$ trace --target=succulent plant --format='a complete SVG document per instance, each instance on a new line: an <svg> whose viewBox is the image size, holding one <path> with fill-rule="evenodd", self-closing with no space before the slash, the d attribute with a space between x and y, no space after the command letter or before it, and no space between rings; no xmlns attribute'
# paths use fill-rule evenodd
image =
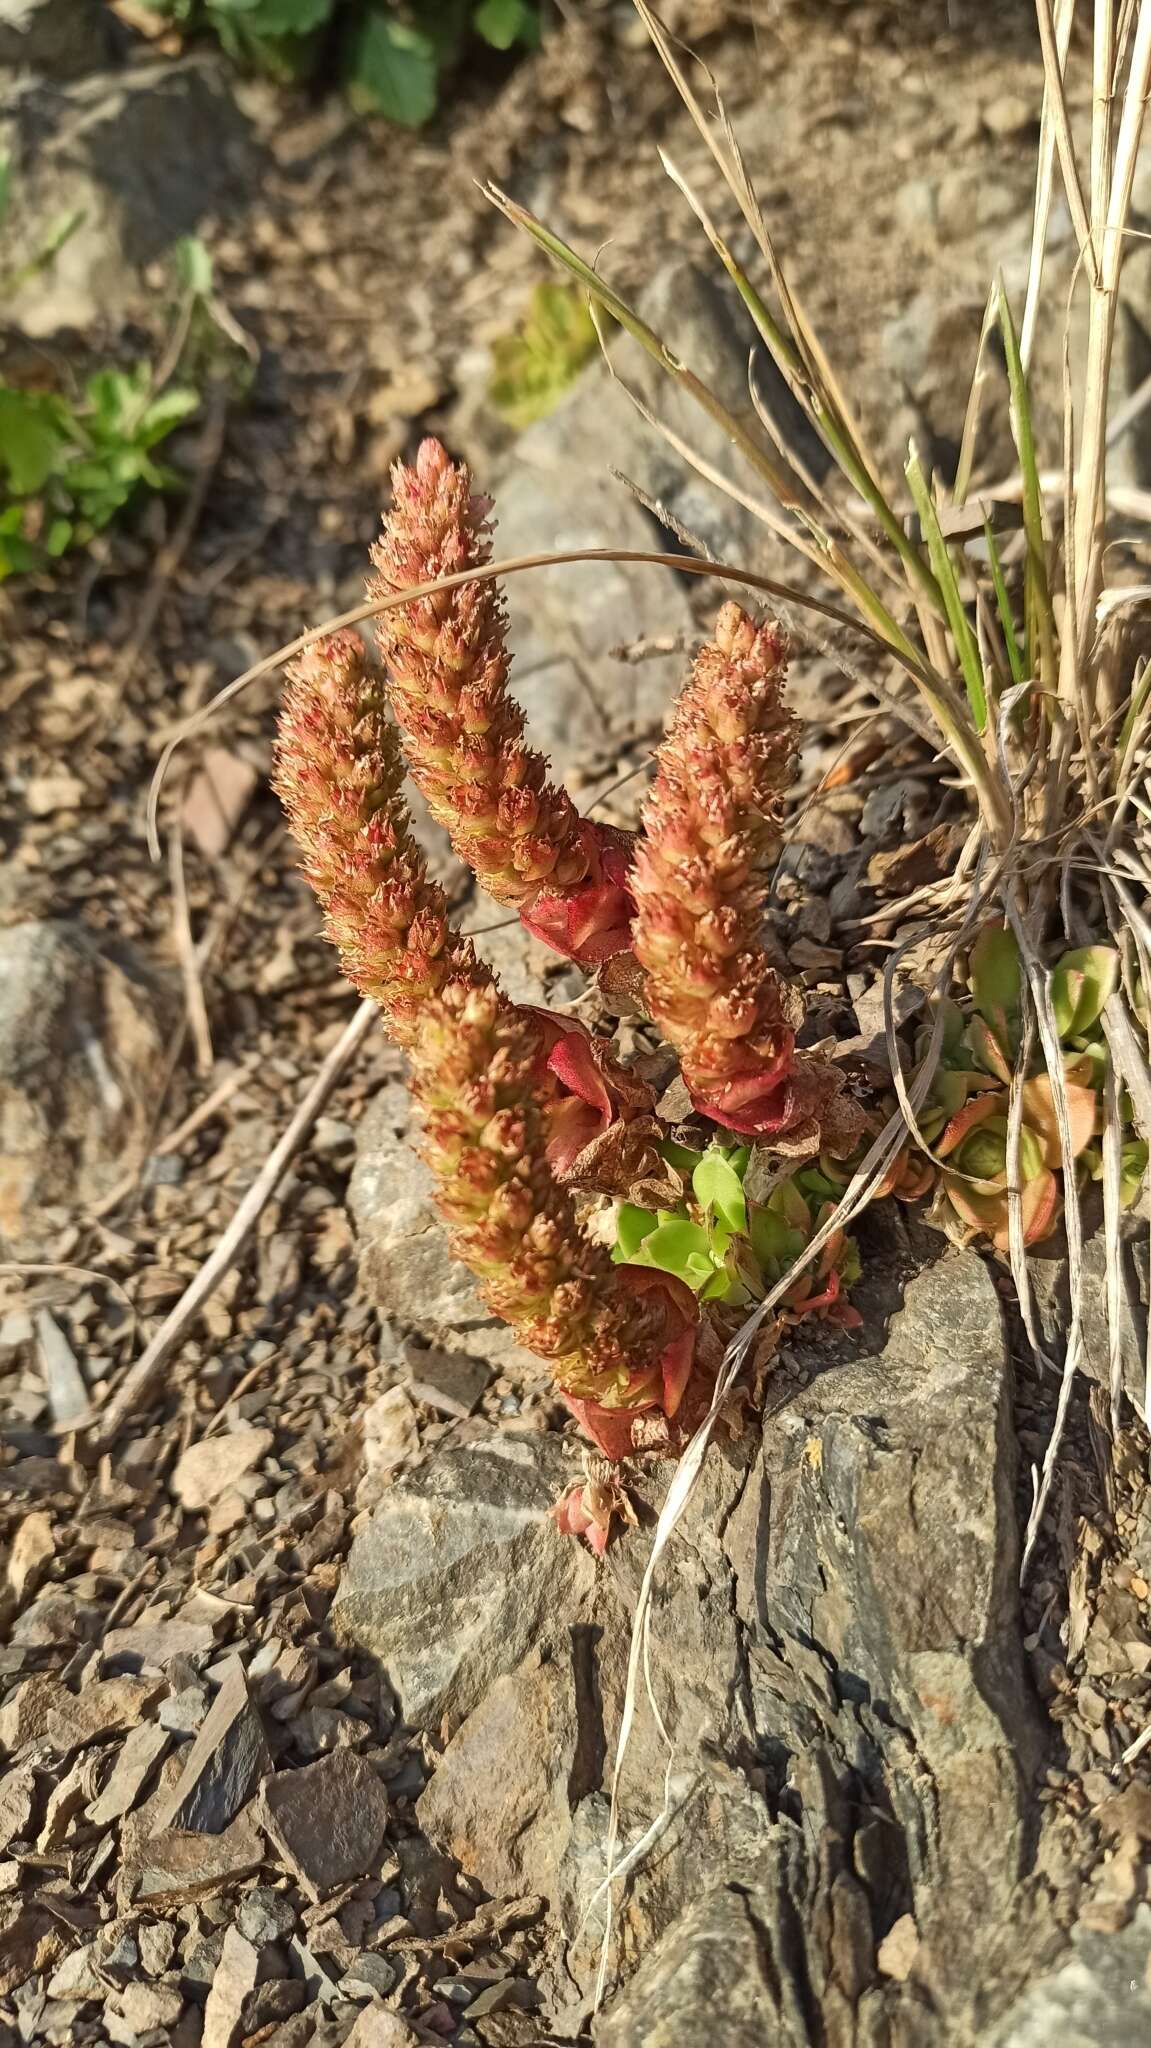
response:
<svg viewBox="0 0 1151 2048"><path fill-rule="evenodd" d="M948 1004L944 1021L942 1061L921 1126L938 1164L938 1181L929 1219L958 1243L986 1237L1000 1251L1009 1246L1009 1122L1011 1091L1022 1055L1023 974L1017 943L1009 927L990 923L978 937L969 957L970 1011ZM1074 1160L1086 1162L1099 1125L1099 1089L1108 1056L1098 1031L1101 1012L1114 984L1119 962L1111 949L1099 945L1063 955L1050 976L1052 1005L1063 1048L1063 1077ZM1037 1051L1028 1074L1020 1078L1021 1116L1018 1155L1024 1244L1038 1244L1056 1228L1063 1210L1062 1154L1052 1081Z"/></svg>
<svg viewBox="0 0 1151 2048"><path fill-rule="evenodd" d="M698 1154L676 1144L665 1148L686 1178L685 1200L677 1207L650 1212L632 1204L620 1205L613 1258L626 1267L653 1268L674 1275L704 1303L743 1308L757 1302L784 1277L834 1208L841 1188L824 1191L825 1184L801 1169L779 1182L763 1203L747 1197L743 1181L752 1155L749 1147L713 1144ZM839 1230L781 1298L780 1319L792 1323L813 1315L853 1328L860 1319L845 1297L860 1270L856 1244Z"/></svg>

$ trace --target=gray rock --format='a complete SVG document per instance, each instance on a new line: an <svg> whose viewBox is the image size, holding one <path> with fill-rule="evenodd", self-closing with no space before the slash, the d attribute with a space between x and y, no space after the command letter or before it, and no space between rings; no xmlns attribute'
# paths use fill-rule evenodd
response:
<svg viewBox="0 0 1151 2048"><path fill-rule="evenodd" d="M236 1925L245 1938L259 1947L284 1939L295 1931L298 1917L296 1909L285 1895L268 1886L260 1886L246 1893L240 1902L236 1917Z"/></svg>
<svg viewBox="0 0 1151 2048"><path fill-rule="evenodd" d="M241 2017L246 2000L256 1987L260 1961L259 1952L233 1925L225 1929L220 1962L212 1981L204 2011L202 2048L234 2048L241 2035Z"/></svg>
<svg viewBox="0 0 1151 2048"><path fill-rule="evenodd" d="M460 1419L471 1415L478 1406L491 1378L490 1370L478 1361L439 1349L421 1347L410 1342L402 1346L403 1360L409 1376L404 1385L411 1398L441 1414Z"/></svg>
<svg viewBox="0 0 1151 2048"><path fill-rule="evenodd" d="M258 1808L260 1822L304 1889L314 1901L350 1880L363 1876L378 1858L388 1817L388 1799L382 1783L364 1759L344 1747L302 1769L281 1771L266 1781Z"/></svg>
<svg viewBox="0 0 1151 2048"><path fill-rule="evenodd" d="M508 1327L488 1311L468 1270L451 1254L444 1228L431 1199L432 1177L414 1151L408 1134L410 1105L406 1092L398 1086L383 1089L362 1119L357 1134L357 1157L347 1197L359 1238L361 1283L384 1315L412 1328L430 1345L487 1362L523 1376L539 1378L540 1362L518 1345Z"/></svg>
<svg viewBox="0 0 1151 2048"><path fill-rule="evenodd" d="M102 1827L130 1812L140 1798L153 1772L165 1754L171 1742L170 1734L157 1724L143 1723L128 1733L101 1794L87 1809L87 1817L94 1825Z"/></svg>
<svg viewBox="0 0 1151 2048"><path fill-rule="evenodd" d="M1134 2048L1135 2043L1151 2039L1151 1908L1141 1903L1128 1927L1107 1933L1079 1930L1073 1935L1071 1955L1059 1968L1030 1985L987 2039L985 2048Z"/></svg>
<svg viewBox="0 0 1151 2048"><path fill-rule="evenodd" d="M274 1763L258 1709L250 1698L241 1659L232 1657L211 1707L185 1757L182 1774L153 1820L156 1831L172 1828L218 1834L235 1818Z"/></svg>
<svg viewBox="0 0 1151 2048"><path fill-rule="evenodd" d="M0 73L9 69L31 72L56 81L73 79L109 63L122 39L121 25L103 0L6 0L0 15Z"/></svg>
<svg viewBox="0 0 1151 2048"><path fill-rule="evenodd" d="M797 2038L781 2030L772 1935L778 1928L775 1900L765 1893L724 1888L710 1891L687 1909L672 1941L662 1945L642 1964L627 1991L595 2032L596 2048L682 2048L707 2039L720 2039L726 2048L770 2048Z"/></svg>
<svg viewBox="0 0 1151 2048"><path fill-rule="evenodd" d="M164 1071L164 1047L170 1011L167 991L132 948L105 940L75 922L27 922L0 932L0 1236L19 1253L35 1254L43 1227L42 1212L51 1203L82 1207L95 1202L143 1159Z"/></svg>
<svg viewBox="0 0 1151 2048"><path fill-rule="evenodd" d="M232 211L259 184L259 155L248 124L227 86L225 68L199 56L180 62L146 63L65 86L30 86L12 98L7 117L0 119L0 147L12 160L12 200L5 221L5 262L22 280L6 306L6 317L30 337L118 322L140 300L146 267L168 254L180 237L194 233L203 219ZM50 262L39 262L45 242L66 223L73 223Z"/></svg>
<svg viewBox="0 0 1151 2048"><path fill-rule="evenodd" d="M501 1434L490 1443L441 1453L393 1485L355 1541L331 1615L337 1635L377 1655L400 1699L403 1716L411 1725L436 1727L446 1713L456 1724L476 1707L499 1677L516 1669L531 1649L563 1639L594 1590L595 1570L589 1552L558 1533L547 1512L574 1472L563 1439L522 1440Z"/></svg>
<svg viewBox="0 0 1151 2048"><path fill-rule="evenodd" d="M571 1778L580 1739L580 1693L572 1678L573 1646L554 1657L530 1653L519 1667L498 1677L446 1749L418 1806L418 1821L430 1838L496 1897L538 1892L554 1896L556 1879L572 1833Z"/></svg>
<svg viewBox="0 0 1151 2048"><path fill-rule="evenodd" d="M611 659L611 650L643 636L692 635L693 623L686 593L673 571L636 564L610 562L539 569L509 584L510 640L515 656L513 687L528 714L533 739L548 752L560 779L624 738L649 730L658 737L669 703L682 683L686 665L680 653L627 666ZM594 547L645 550L667 548L666 537L607 466L636 470L649 453L654 437L601 365L586 373L563 404L516 439L513 460L493 484L498 520L496 546L501 555Z"/></svg>
<svg viewBox="0 0 1151 2048"><path fill-rule="evenodd" d="M695 2042L706 2007L723 2038L805 2044L812 2012L827 2038L879 2044L894 2014L915 2048L974 2042L1061 1945L1046 1903L1026 1878L1042 1729L1024 1671L1016 1590L1017 1542L1006 1350L994 1280L976 1254L952 1254L912 1279L888 1331L852 1364L827 1369L773 1411L763 1434L717 1440L656 1584L652 1621L652 1680L671 1755L641 1685L622 1786L616 1858L637 1857L615 1906L607 2014L599 2038L613 2048ZM566 1473L561 1445L544 1438L435 1454L386 1502L358 1543L336 1605L339 1630L378 1653L413 1719L431 1726L445 1711L458 1725L418 1804L430 1840L496 1897L535 1891L548 1897L568 1942L562 1963L540 1975L555 2029L576 2034L588 2012L599 1963L611 1763L621 1721L632 1616L669 1467L642 1474L635 1489L647 1527L616 1540L607 1571L556 1539L543 1518ZM880 1962L881 1944L898 1921L915 1930L903 1980Z"/></svg>

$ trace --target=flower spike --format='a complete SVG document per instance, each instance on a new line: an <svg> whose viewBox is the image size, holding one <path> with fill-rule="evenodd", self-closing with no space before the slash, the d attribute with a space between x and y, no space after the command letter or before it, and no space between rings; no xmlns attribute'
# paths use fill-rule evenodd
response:
<svg viewBox="0 0 1151 2048"><path fill-rule="evenodd" d="M547 1119L534 1086L539 1056L539 1032L533 1015L501 1002L495 990L451 983L425 1010L420 1038L412 1054L413 1092L425 1119L424 1155L437 1183L437 1203L451 1229L454 1250L476 1275L492 1309L515 1328L524 1345L554 1362L557 1383L579 1412L605 1410L623 1430L611 1455L622 1456L631 1439L629 1418L655 1406L674 1416L691 1365L696 1315L694 1300L669 1276L636 1275L612 1264L605 1249L582 1237L569 1193L559 1185L549 1165Z"/></svg>
<svg viewBox="0 0 1151 2048"><path fill-rule="evenodd" d="M526 743L524 713L509 692L505 604L499 587L489 579L393 607L378 616L377 637L387 665L389 699L404 738L411 774L460 857L494 899L517 909L534 935L568 957L591 963L627 949L632 908L618 835L582 819L565 791L549 781L547 759ZM489 502L473 494L467 467L452 463L438 440L423 441L413 465L393 465L393 504L372 555L376 573L367 586L373 600L487 562L491 556Z"/></svg>
<svg viewBox="0 0 1151 2048"><path fill-rule="evenodd" d="M336 949L346 976L361 993L378 1001L397 1040L406 1047L420 1021L423 1003L451 978L477 987L494 979L469 942L450 928L445 893L429 878L423 857L413 837L402 787L405 770L397 733L383 709L382 686L356 633L346 631L314 643L289 669L277 739L274 783L303 856L302 865L325 912L325 933Z"/></svg>
<svg viewBox="0 0 1151 2048"><path fill-rule="evenodd" d="M380 613L376 634L387 665L389 698L404 737L412 777L463 859L495 900L517 907L532 900L542 888L583 882L588 870L579 815L565 792L547 781L547 760L524 742L524 714L507 689L506 610L499 586L489 581L463 585ZM368 597L378 598L488 561L491 551L488 501L473 495L467 467L452 463L438 440L423 441L414 464L393 465L393 506L371 555L377 572L368 583Z"/></svg>
<svg viewBox="0 0 1151 2048"><path fill-rule="evenodd" d="M582 1234L563 1178L591 1178L605 1160L615 1174L639 1168L654 1151L650 1094L583 1025L510 1004L469 942L450 930L444 893L431 881L409 826L398 737L381 708L379 686L357 635L346 632L315 644L291 670L276 744L276 784L346 973L362 993L375 997L411 1062L413 1095L424 1114L427 1160L437 1181L436 1200L491 1307L514 1327L527 1347L552 1360L563 1395L607 1455L621 1457L631 1447L634 1418L651 1409L673 1417L691 1369L697 1313L694 1300L671 1276L626 1273Z"/></svg>
<svg viewBox="0 0 1151 2048"><path fill-rule="evenodd" d="M845 1122L859 1128L846 1103L833 1110L843 1079L827 1062L795 1052L795 1031L802 1018L802 1001L769 964L761 939L769 867L781 847L782 795L793 774L797 727L783 700L787 646L777 625L756 622L733 602L718 614L713 641L701 650L657 756L658 774L644 811L631 881L638 907L632 937L652 1016L679 1053L684 1079L697 1109L723 1126L789 1151L817 1150L825 1116L836 1125L835 1142L846 1141Z"/></svg>

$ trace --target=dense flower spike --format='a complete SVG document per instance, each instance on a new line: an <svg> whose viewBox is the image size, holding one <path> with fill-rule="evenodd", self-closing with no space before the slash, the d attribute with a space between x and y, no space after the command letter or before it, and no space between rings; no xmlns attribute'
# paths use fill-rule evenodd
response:
<svg viewBox="0 0 1151 2048"><path fill-rule="evenodd" d="M277 742L276 785L304 857L303 866L325 911L325 928L352 983L381 1004L395 1038L409 1046L427 998L451 980L477 987L494 985L493 976L468 942L450 929L445 894L428 876L402 793L404 769L397 733L382 708L381 687L357 635L345 632L314 644L289 672ZM617 1062L609 1046L577 1022L534 1012L537 1028L537 1056L533 1082L547 1117L548 1158L561 1177L614 1194L653 1169L656 1137L651 1090Z"/></svg>
<svg viewBox="0 0 1151 2048"><path fill-rule="evenodd" d="M507 690L506 612L498 585L490 581L466 584L382 612L375 630L387 664L389 696L404 738L411 774L459 855L495 899L518 908L532 903L542 889L562 891L585 883L592 869L582 822L566 793L547 781L547 761L524 742L524 714ZM414 464L393 466L393 505L372 556L376 571L367 588L373 599L484 563L490 558L488 502L472 495L468 469L452 463L438 440L423 441Z"/></svg>
<svg viewBox="0 0 1151 2048"><path fill-rule="evenodd" d="M420 1022L423 1005L450 977L477 986L493 980L469 942L450 929L444 892L428 878L423 857L412 837L402 786L405 771L397 734L383 709L381 681L372 673L362 641L350 631L314 643L289 670L277 740L275 784L303 857L303 866L325 913L325 930L352 985L381 1004L394 1037L407 1046Z"/></svg>
<svg viewBox="0 0 1151 2048"><path fill-rule="evenodd" d="M538 1024L532 1015L501 1002L495 990L452 982L425 1009L419 1041L412 1051L413 1091L425 1118L425 1156L437 1183L437 1202L452 1231L454 1250L477 1276L491 1308L514 1327L525 1346L553 1361L560 1389L575 1403L607 1411L619 1420L654 1406L674 1415L690 1368L695 1310L685 1311L676 1283L665 1276L641 1276L664 1284L636 1288L636 1276L612 1265L604 1248L582 1237L569 1196L553 1175L547 1156L547 1120L532 1086L540 1051Z"/></svg>
<svg viewBox="0 0 1151 2048"><path fill-rule="evenodd" d="M392 1031L410 1053L415 1098L425 1114L426 1152L458 1254L474 1270L493 1309L516 1328L525 1345L554 1362L561 1389L595 1439L617 1457L630 1447L633 1418L649 1408L673 1417L691 1368L696 1310L671 1277L624 1274L579 1228L571 1198L556 1176L594 1167L613 1146L612 1167L644 1165L654 1153L651 1095L583 1025L509 1004L468 942L449 930L444 893L428 878L402 796L403 760L360 640L345 632L314 645L289 674L277 744L276 783L343 966L356 986L380 1002Z"/></svg>
<svg viewBox="0 0 1151 2048"><path fill-rule="evenodd" d="M652 1015L679 1052L684 1078L697 1109L725 1127L800 1152L846 1140L846 1126L859 1124L840 1097L842 1078L826 1062L795 1052L795 1031L803 1012L797 995L768 964L761 936L769 866L780 847L781 797L793 770L797 725L783 704L786 647L777 625L757 623L732 602L719 612L713 642L701 649L658 756L658 775L642 816L642 830L631 878L638 911L632 933ZM845 1128L829 1134L827 1123Z"/></svg>

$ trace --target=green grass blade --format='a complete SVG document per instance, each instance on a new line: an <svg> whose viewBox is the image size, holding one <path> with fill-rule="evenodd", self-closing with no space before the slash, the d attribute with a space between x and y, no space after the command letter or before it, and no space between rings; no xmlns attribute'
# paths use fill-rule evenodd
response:
<svg viewBox="0 0 1151 2048"><path fill-rule="evenodd" d="M958 657L975 726L980 734L987 728L987 699L982 667L975 635L964 606L952 558L943 535L933 497L913 443L905 473L922 527L933 572L939 586Z"/></svg>
<svg viewBox="0 0 1151 2048"><path fill-rule="evenodd" d="M798 503L797 481L745 429L700 378L691 371L640 315L581 257L533 215L491 184L483 188L486 195L512 224L520 228L583 286L591 298L638 342L653 359L684 388L696 403L720 426L728 439L786 506Z"/></svg>
<svg viewBox="0 0 1151 2048"><path fill-rule="evenodd" d="M887 539L895 549L912 583L942 617L944 610L942 595L931 571L857 451L828 391L820 389L792 338L779 323L690 186L663 150L660 160L696 216L735 287L788 386L846 479L869 507Z"/></svg>

